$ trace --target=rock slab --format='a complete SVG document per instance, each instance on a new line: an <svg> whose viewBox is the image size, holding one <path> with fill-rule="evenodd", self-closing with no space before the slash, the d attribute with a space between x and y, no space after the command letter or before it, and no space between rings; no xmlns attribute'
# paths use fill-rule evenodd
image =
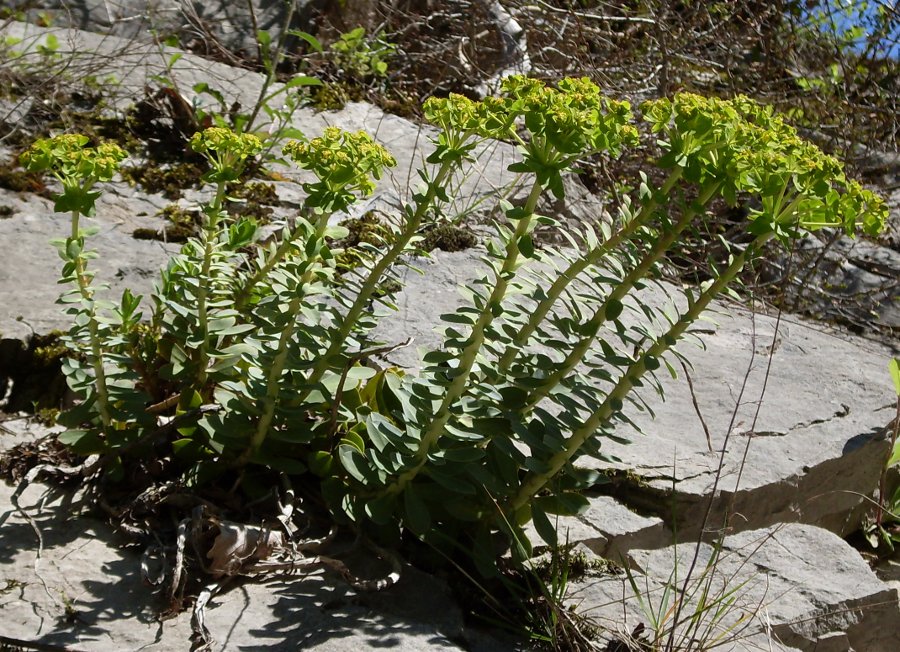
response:
<svg viewBox="0 0 900 652"><path fill-rule="evenodd" d="M654 620L647 613L664 614L673 603L664 590L667 585L687 588L680 618L697 613L702 590L708 589L705 601L714 607L701 615L700 626L689 634L686 622L675 630L675 641L699 634L708 641L721 640L723 650L794 649L810 652L825 650L892 652L900 647L900 607L897 590L880 581L852 547L831 532L809 525L792 524L745 532L725 539L718 554L710 545L683 544L675 548L631 551L630 560L636 570L632 571L643 607L626 576L606 576L576 583L568 594L571 603L620 635L629 634L640 621L648 625ZM725 599L734 600L721 619L714 616L715 608ZM659 617L660 631L668 632L674 617ZM684 581L693 561L695 567L690 580Z"/></svg>

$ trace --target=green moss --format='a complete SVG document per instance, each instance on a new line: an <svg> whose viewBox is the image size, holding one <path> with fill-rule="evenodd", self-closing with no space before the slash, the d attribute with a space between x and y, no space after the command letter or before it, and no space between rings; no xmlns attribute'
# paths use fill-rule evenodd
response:
<svg viewBox="0 0 900 652"><path fill-rule="evenodd" d="M60 412L59 408L51 407L44 407L42 408L38 407L34 413L34 417L37 421L39 423L47 427L52 427L56 425Z"/></svg>
<svg viewBox="0 0 900 652"><path fill-rule="evenodd" d="M35 364L45 368L58 363L60 359L68 357L70 351L61 340L64 333L58 330L54 330L45 335L33 335L31 342L32 358Z"/></svg>
<svg viewBox="0 0 900 652"><path fill-rule="evenodd" d="M228 184L226 191L228 198L226 208L230 215L247 217L256 219L259 224L267 223L270 219L273 212L272 206L277 205L279 201L274 184L257 181L245 181Z"/></svg>
<svg viewBox="0 0 900 652"><path fill-rule="evenodd" d="M0 219L4 219L9 218L15 213L15 209L11 206L7 205L0 205Z"/></svg>
<svg viewBox="0 0 900 652"><path fill-rule="evenodd" d="M341 225L349 230L348 236L333 244L337 248L342 250L336 255L336 266L339 271L346 272L360 265L365 260L365 254L359 249L359 245L364 243L376 246L380 246L391 241L393 235L390 229L376 211L370 211L361 217L344 220Z"/></svg>
<svg viewBox="0 0 900 652"><path fill-rule="evenodd" d="M424 238L419 245L422 250L427 252L436 249L451 252L463 251L477 245L477 239L474 233L468 229L448 223L444 223L432 227L425 233Z"/></svg>
<svg viewBox="0 0 900 652"><path fill-rule="evenodd" d="M603 472L606 482L614 488L628 487L647 488L650 486L648 480L643 476L630 469L608 469Z"/></svg>
<svg viewBox="0 0 900 652"><path fill-rule="evenodd" d="M0 166L0 187L16 192L27 192L36 194L46 197L50 197L50 192L43 179L42 175L24 171L15 163L10 162Z"/></svg>
<svg viewBox="0 0 900 652"><path fill-rule="evenodd" d="M331 82L317 87L313 87L310 97L310 105L317 111L342 110L347 102L356 101L362 101L364 98L364 93L362 89L354 85L342 82Z"/></svg>
<svg viewBox="0 0 900 652"><path fill-rule="evenodd" d="M157 215L162 217L173 225L196 230L201 224L201 218L199 212L185 209L177 204L169 204L159 211Z"/></svg>
<svg viewBox="0 0 900 652"><path fill-rule="evenodd" d="M177 243L183 243L195 235L195 230L177 226L165 226L159 230L148 228L137 228L132 233L133 238L139 240L150 240Z"/></svg>
<svg viewBox="0 0 900 652"><path fill-rule="evenodd" d="M139 240L156 240L168 242L181 243L185 242L190 238L198 235L201 219L200 214L196 211L191 211L183 208L176 204L169 204L156 214L167 221L161 229L143 228L135 229L132 233L132 237Z"/></svg>
<svg viewBox="0 0 900 652"><path fill-rule="evenodd" d="M535 574L545 582L549 582L552 578L553 573L559 571L561 564L565 564L569 580L579 580L591 576L617 574L621 573L621 567L612 561L600 557L589 555L580 550L574 551L571 544L568 549L561 546L556 552L551 551L550 555L542 557L534 564L532 569Z"/></svg>
<svg viewBox="0 0 900 652"><path fill-rule="evenodd" d="M184 189L198 185L206 170L199 164L192 162L183 162L164 167L153 163L148 163L138 166L120 168L120 172L123 178L131 184L138 185L145 191L149 193L160 193L167 198L174 200L182 197Z"/></svg>
<svg viewBox="0 0 900 652"><path fill-rule="evenodd" d="M395 295L403 289L403 285L396 279L386 279L375 288L374 295L375 298L381 298Z"/></svg>

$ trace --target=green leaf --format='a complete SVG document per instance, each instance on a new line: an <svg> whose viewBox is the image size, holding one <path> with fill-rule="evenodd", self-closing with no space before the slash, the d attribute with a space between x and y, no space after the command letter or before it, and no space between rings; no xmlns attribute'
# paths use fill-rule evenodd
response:
<svg viewBox="0 0 900 652"><path fill-rule="evenodd" d="M894 446L891 455L886 464L886 468L891 468L900 463L900 440L894 444Z"/></svg>
<svg viewBox="0 0 900 652"><path fill-rule="evenodd" d="M894 358L888 363L889 370L895 389L897 396L900 397L900 359Z"/></svg>
<svg viewBox="0 0 900 652"><path fill-rule="evenodd" d="M281 90L286 90L297 87L306 86L322 86L322 81L314 77L303 75L299 75L290 79Z"/></svg>
<svg viewBox="0 0 900 652"><path fill-rule="evenodd" d="M379 525L385 525L391 522L395 510L397 499L396 495L389 494L377 497L366 502L364 509L368 517L375 523Z"/></svg>
<svg viewBox="0 0 900 652"><path fill-rule="evenodd" d="M540 496L534 499L535 505L548 513L566 516L574 516L583 513L589 508L590 504L589 500L580 493L572 492L563 492L558 494L547 496Z"/></svg>
<svg viewBox="0 0 900 652"><path fill-rule="evenodd" d="M338 448L338 456L342 466L354 479L364 484L369 484L372 473L365 458L355 446L342 443Z"/></svg>
<svg viewBox="0 0 900 652"><path fill-rule="evenodd" d="M475 321L472 316L466 314L454 313L445 313L440 315L440 319L445 322L468 325L472 325Z"/></svg>
<svg viewBox="0 0 900 652"><path fill-rule="evenodd" d="M307 464L311 472L318 477L326 477L330 475L334 462L334 458L331 453L324 451L316 451L309 454L307 460Z"/></svg>
<svg viewBox="0 0 900 652"><path fill-rule="evenodd" d="M424 472L442 487L452 492L467 495L475 495L475 488L464 478L446 472L446 467L439 467L433 464L426 466Z"/></svg>
<svg viewBox="0 0 900 652"><path fill-rule="evenodd" d="M610 299L607 303L605 311L605 321L611 321L617 319L621 314L623 310L623 305L621 301L614 299Z"/></svg>
<svg viewBox="0 0 900 652"><path fill-rule="evenodd" d="M288 34L301 39L310 45L311 48L316 52L322 52L323 48L319 40L309 33L300 30L292 29L287 31Z"/></svg>
<svg viewBox="0 0 900 652"><path fill-rule="evenodd" d="M76 452L82 454L89 454L103 452L105 448L99 436L96 432L85 430L68 430L58 435L58 440L63 444L70 447Z"/></svg>
<svg viewBox="0 0 900 652"><path fill-rule="evenodd" d="M558 545L557 529L550 520L545 512L535 504L531 511L531 515L534 526L540 537L549 545L554 547Z"/></svg>
<svg viewBox="0 0 900 652"><path fill-rule="evenodd" d="M485 454L483 448L474 446L463 447L451 449L444 451L443 457L449 461L468 464L477 462L483 458Z"/></svg>
<svg viewBox="0 0 900 652"><path fill-rule="evenodd" d="M207 94L211 96L223 107L227 106L223 94L219 91L210 87L208 83L202 82L194 85L192 88L195 93L200 94Z"/></svg>
<svg viewBox="0 0 900 652"><path fill-rule="evenodd" d="M299 460L287 456L261 451L256 451L249 460L253 463L292 475L299 475L304 473L307 469L306 465Z"/></svg>
<svg viewBox="0 0 900 652"><path fill-rule="evenodd" d="M345 434L344 438L340 439L342 444L351 446L356 448L358 452L363 453L365 452L365 443L361 436L358 433L351 430Z"/></svg>
<svg viewBox="0 0 900 652"><path fill-rule="evenodd" d="M80 238L70 238L66 244L66 255L69 260L74 260L80 255L82 251L82 246L83 244Z"/></svg>
<svg viewBox="0 0 900 652"><path fill-rule="evenodd" d="M271 45L271 37L270 33L266 30L257 30L256 35L257 40L264 50L267 50Z"/></svg>
<svg viewBox="0 0 900 652"><path fill-rule="evenodd" d="M376 369L362 365L355 365L348 370L346 374L347 380L367 380L373 377L378 373Z"/></svg>
<svg viewBox="0 0 900 652"><path fill-rule="evenodd" d="M405 524L414 534L421 535L425 534L430 528L431 524L431 518L427 507L418 494L415 485L409 485L404 493Z"/></svg>
<svg viewBox="0 0 900 652"><path fill-rule="evenodd" d="M535 252L533 240L530 234L525 234L519 238L517 245L521 254L526 258L533 258Z"/></svg>

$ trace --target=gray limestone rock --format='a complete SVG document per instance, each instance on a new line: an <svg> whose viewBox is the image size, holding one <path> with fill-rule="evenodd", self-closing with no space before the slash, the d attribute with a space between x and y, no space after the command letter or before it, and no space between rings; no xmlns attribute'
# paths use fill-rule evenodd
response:
<svg viewBox="0 0 900 652"><path fill-rule="evenodd" d="M258 0L235 2L216 0L205 2L190 0L42 0L23 2L14 0L11 6L25 8L32 21L40 15L49 17L53 26L68 27L144 42L152 42L155 33L164 39L172 35L177 36L181 42L223 60L239 62L243 59L256 61L257 49L256 30L267 30L275 43L281 37L287 17L286 4L283 0ZM295 9L290 28L303 28L308 18L311 0L294 0Z"/></svg>
<svg viewBox="0 0 900 652"><path fill-rule="evenodd" d="M158 615L166 600L141 581L141 549L125 547L106 523L82 511L86 508L75 487L54 488L40 483L29 486L19 501L31 522L11 506L12 487L0 482L0 608L3 614L0 636L87 651L126 650L188 650L191 637L190 611L160 622ZM206 624L215 642L211 650L253 649L334 651L388 647L399 650L477 650L497 652L511 648L489 634L468 628L445 583L408 565L395 586L375 594L356 593L335 575L318 573L287 575L265 581L235 581L214 598L206 610ZM24 420L8 421L0 432L0 450L45 434L47 430ZM34 527L42 534L40 547Z"/></svg>
<svg viewBox="0 0 900 652"><path fill-rule="evenodd" d="M714 618L715 606L700 617L700 628L688 635L687 624L676 628L675 641L706 631L708 641L720 636L728 644L720 649L747 650L797 649L810 652L823 650L865 650L873 652L890 652L900 647L900 606L896 590L881 582L848 544L830 532L808 525L793 524L746 532L725 539L717 558L712 547L701 543L698 550L692 544L652 551L633 550L630 556L643 607L626 576L604 576L577 582L570 588L570 603L614 632L627 633L641 622L650 627L649 613L665 613L677 600L664 592L666 586L678 588L674 595L683 596L681 616L695 614L704 589L706 604L719 606L725 598L732 601L722 619ZM686 579L696 551L697 555L691 579ZM671 612L668 618L658 618L670 627L674 619Z"/></svg>

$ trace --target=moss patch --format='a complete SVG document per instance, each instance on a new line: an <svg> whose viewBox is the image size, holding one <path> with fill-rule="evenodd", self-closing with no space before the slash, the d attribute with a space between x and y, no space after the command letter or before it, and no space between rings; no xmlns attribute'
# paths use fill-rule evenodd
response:
<svg viewBox="0 0 900 652"><path fill-rule="evenodd" d="M190 238L198 235L201 222L200 212L185 209L176 204L169 204L156 215L164 218L166 222L161 229L143 228L135 229L132 233L132 237L139 240L155 240L167 242L180 243L186 242Z"/></svg>
<svg viewBox="0 0 900 652"><path fill-rule="evenodd" d="M361 244L380 246L391 240L393 236L391 230L376 211L371 211L360 217L345 220L340 224L350 232L346 237L334 243L334 247L342 250L336 255L336 267L341 272L346 272L360 265L368 255L359 248Z"/></svg>
<svg viewBox="0 0 900 652"><path fill-rule="evenodd" d="M262 224L269 222L273 212L272 206L278 205L279 201L274 184L257 181L245 181L237 183L228 183L226 190L227 198L226 209L230 215L251 218Z"/></svg>
<svg viewBox="0 0 900 652"><path fill-rule="evenodd" d="M9 412L24 411L32 413L46 408L57 409L67 392L66 382L61 372L61 361L71 354L61 340L63 333L59 331L52 331L44 335L34 335L26 346L14 339L0 339L0 398L6 398L5 410Z"/></svg>
<svg viewBox="0 0 900 652"><path fill-rule="evenodd" d="M424 234L424 238L419 245L422 250L427 252L438 249L449 252L456 252L468 249L477 244L477 238L473 232L466 228L447 223L443 223L432 227Z"/></svg>
<svg viewBox="0 0 900 652"><path fill-rule="evenodd" d="M160 193L168 199L174 200L183 197L183 189L198 186L206 169L198 163L191 161L165 166L150 162L137 166L120 168L120 173L125 180L134 185L139 185L146 193Z"/></svg>
<svg viewBox="0 0 900 652"><path fill-rule="evenodd" d="M25 171L18 166L16 162L10 162L0 165L0 187L16 192L25 192L37 194L44 197L49 198L51 194L44 181L42 175Z"/></svg>

